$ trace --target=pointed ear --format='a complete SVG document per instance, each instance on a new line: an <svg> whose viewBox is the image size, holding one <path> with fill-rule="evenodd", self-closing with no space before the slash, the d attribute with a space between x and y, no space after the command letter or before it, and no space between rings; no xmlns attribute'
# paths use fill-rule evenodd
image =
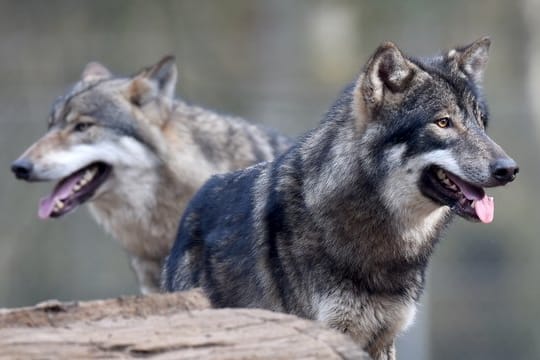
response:
<svg viewBox="0 0 540 360"><path fill-rule="evenodd" d="M382 43L368 62L367 67L363 75L363 94L366 100L371 103L379 103L384 99L385 92L398 93L402 92L407 88L414 76L415 72L415 67L401 52L392 42Z"/></svg>
<svg viewBox="0 0 540 360"><path fill-rule="evenodd" d="M450 50L447 57L452 61L454 61L460 71L470 78L475 82L479 84L482 82L484 73L488 62L488 55L491 42L490 38L486 36L481 38L474 42L464 47Z"/></svg>
<svg viewBox="0 0 540 360"><path fill-rule="evenodd" d="M95 80L102 79L110 78L112 75L110 71L103 65L97 62L89 62L85 67L81 75L81 80L86 82Z"/></svg>
<svg viewBox="0 0 540 360"><path fill-rule="evenodd" d="M144 103L150 99L157 97L164 97L170 100L174 98L177 76L177 70L174 57L169 55L162 59L156 64L146 68L134 75L130 91L132 100L140 104Z"/></svg>

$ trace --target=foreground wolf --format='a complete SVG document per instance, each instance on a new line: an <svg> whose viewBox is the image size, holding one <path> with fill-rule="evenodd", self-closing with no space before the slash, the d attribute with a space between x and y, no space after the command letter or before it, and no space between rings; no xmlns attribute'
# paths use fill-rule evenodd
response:
<svg viewBox="0 0 540 360"><path fill-rule="evenodd" d="M262 163L247 169L211 178L195 196L183 216L177 239L164 268L163 289L174 291L201 285L217 307L258 307L286 312L321 321L352 336L376 359L394 359L394 337L411 323L419 297L423 290L426 267L438 236L455 214L471 221L492 222L494 209L493 199L486 195L484 188L503 185L513 180L518 170L516 163L484 132L489 114L479 86L488 57L489 39L483 38L465 47L429 59L414 59L406 56L393 44L387 42L378 48L357 80L343 92L319 127L307 134L290 150L273 162Z"/></svg>
<svg viewBox="0 0 540 360"><path fill-rule="evenodd" d="M173 57L167 57L129 78L113 77L104 66L91 62L83 72L82 78L69 92L54 103L48 122L49 131L12 164L12 170L18 178L30 181L60 180L50 195L41 200L38 215L42 218L57 218L70 212L87 201L96 220L118 240L130 256L143 293L158 291L161 266L174 241L179 219L190 198L212 174L243 168L265 160L270 160L290 146L290 140L276 133L247 123L240 119L222 116L174 99L177 71Z"/></svg>

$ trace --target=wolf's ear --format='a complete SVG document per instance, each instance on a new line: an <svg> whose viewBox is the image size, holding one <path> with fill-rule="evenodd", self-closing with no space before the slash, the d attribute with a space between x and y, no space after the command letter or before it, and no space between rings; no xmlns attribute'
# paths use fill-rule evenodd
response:
<svg viewBox="0 0 540 360"><path fill-rule="evenodd" d="M448 52L448 58L455 63L455 64L460 71L469 77L475 82L479 84L482 82L484 73L488 60L488 55L491 42L490 38L485 36L470 44L461 48L453 49Z"/></svg>
<svg viewBox="0 0 540 360"><path fill-rule="evenodd" d="M415 67L392 42L387 42L382 44L368 62L365 72L359 81L362 82L361 89L364 99L369 103L380 103L383 99L386 92L397 93L402 92L406 89L413 78L415 73Z"/></svg>
<svg viewBox="0 0 540 360"><path fill-rule="evenodd" d="M111 72L103 65L97 62L89 62L85 67L81 75L81 80L87 82L85 81L90 81L109 78L112 76Z"/></svg>
<svg viewBox="0 0 540 360"><path fill-rule="evenodd" d="M130 91L130 95L133 101L142 104L148 100L159 96L172 100L174 96L177 78L177 70L174 56L169 55L162 59L156 64L146 68L134 75Z"/></svg>

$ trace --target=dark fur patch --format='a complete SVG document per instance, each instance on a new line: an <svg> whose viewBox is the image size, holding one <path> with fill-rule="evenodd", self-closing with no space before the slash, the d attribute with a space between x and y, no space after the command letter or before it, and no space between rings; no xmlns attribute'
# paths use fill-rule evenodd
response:
<svg viewBox="0 0 540 360"><path fill-rule="evenodd" d="M440 58L402 61L395 52L399 67L415 65L414 71L427 71L430 76L403 78L399 88L382 88L384 102L370 108L364 132L360 131L353 106L368 97L353 92L357 84L348 85L332 106L319 126L302 137L294 147L274 161L211 179L192 201L184 216L178 237L165 268L167 291L181 290L177 279L188 278L205 266L206 278L192 286L203 285L216 307L252 306L293 313L308 318L328 320L333 327L351 333L369 349L372 355L391 353L393 339L423 291L426 270L434 245L450 218L439 212L424 233L417 229L425 218L409 219L417 214L388 203L385 192L392 169L406 166L409 159L432 151L459 148L476 156L472 138L460 139L456 136L441 136L432 130L435 116L450 105L463 113L465 127L481 134L484 130L470 109L488 110L477 86L457 74ZM407 150L400 159L389 159L386 151L404 143ZM375 315L372 323L362 325L351 315L360 311ZM421 205L433 206L431 200L417 191ZM184 219L195 214L202 220L200 224L188 223ZM178 267L178 260L187 258L192 261L188 268ZM189 235L202 233L202 242ZM416 234L416 239L409 239L404 233ZM387 80L391 82L392 74L385 73ZM487 136L477 138L487 144ZM422 183L411 184L420 188Z"/></svg>

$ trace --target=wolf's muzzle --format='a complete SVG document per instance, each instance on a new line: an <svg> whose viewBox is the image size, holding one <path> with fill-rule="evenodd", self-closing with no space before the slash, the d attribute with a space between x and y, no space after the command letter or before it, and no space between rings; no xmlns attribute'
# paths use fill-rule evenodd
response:
<svg viewBox="0 0 540 360"><path fill-rule="evenodd" d="M491 165L491 171L492 177L496 179L501 185L503 185L514 180L516 176L519 171L519 168L517 164L513 159L509 158L499 158L494 161Z"/></svg>
<svg viewBox="0 0 540 360"><path fill-rule="evenodd" d="M11 169L17 179L28 180L30 179L32 173L33 167L33 163L26 159L19 159L15 161L11 164Z"/></svg>

